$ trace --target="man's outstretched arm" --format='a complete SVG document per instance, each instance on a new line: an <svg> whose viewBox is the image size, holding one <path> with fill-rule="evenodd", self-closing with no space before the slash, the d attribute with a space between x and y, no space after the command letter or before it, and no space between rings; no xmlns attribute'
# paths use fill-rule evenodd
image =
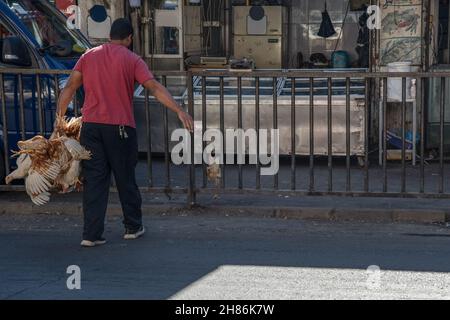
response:
<svg viewBox="0 0 450 320"><path fill-rule="evenodd" d="M143 85L144 87L149 90L156 99L165 106L172 111L175 112L185 128L192 132L194 129L194 125L192 117L181 108L168 91L164 86L154 79L146 81Z"/></svg>
<svg viewBox="0 0 450 320"><path fill-rule="evenodd" d="M66 114L67 108L74 96L77 90L82 86L83 82L82 73L78 71L73 71L70 76L68 81L66 85L61 92L58 102L57 110L56 112L57 116L63 116Z"/></svg>

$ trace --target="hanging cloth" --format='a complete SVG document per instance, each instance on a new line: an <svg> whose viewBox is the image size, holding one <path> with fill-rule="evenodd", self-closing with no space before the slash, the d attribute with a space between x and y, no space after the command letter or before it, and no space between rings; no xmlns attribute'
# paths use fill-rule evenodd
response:
<svg viewBox="0 0 450 320"><path fill-rule="evenodd" d="M331 37L332 36L336 34L336 32L333 25L330 17L327 10L327 4L325 0L325 8L323 12L322 13L322 20L318 34L318 36L325 38Z"/></svg>

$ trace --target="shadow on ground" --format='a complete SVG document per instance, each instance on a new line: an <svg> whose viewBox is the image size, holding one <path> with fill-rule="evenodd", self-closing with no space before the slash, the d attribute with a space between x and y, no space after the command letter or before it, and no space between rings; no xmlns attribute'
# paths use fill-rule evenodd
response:
<svg viewBox="0 0 450 320"><path fill-rule="evenodd" d="M326 277L332 269L361 271L362 280L355 275L357 283L353 284L342 278L341 289L350 286L350 291L364 279L365 270L372 265L378 265L382 270L403 271L408 274L421 273L450 273L450 242L448 229L431 225L337 223L272 219L196 217L146 217L148 232L144 239L133 242L125 242L120 238L121 230L120 219L115 217L109 219L105 234L109 241L106 246L90 249L80 249L81 217L48 215L22 216L2 215L0 219L0 299L88 299L92 298L109 299L166 299L174 297L212 274L216 274L212 284L196 292L194 297L204 299L221 297L252 298L252 288L261 290L259 297L282 298L284 293L287 298L303 297L307 286L319 281L304 271L312 268ZM66 286L66 268L71 265L80 265L82 278L82 291L69 291ZM234 270L222 279L220 269L225 266L237 266L251 268L253 276L246 277ZM278 293L270 288L280 288Z"/></svg>

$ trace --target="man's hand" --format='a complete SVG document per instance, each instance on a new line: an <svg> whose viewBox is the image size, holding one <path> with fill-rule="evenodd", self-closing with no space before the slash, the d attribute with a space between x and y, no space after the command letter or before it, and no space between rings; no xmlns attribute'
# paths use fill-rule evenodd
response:
<svg viewBox="0 0 450 320"><path fill-rule="evenodd" d="M167 89L154 79L151 79L144 83L143 86L150 91L159 102L172 111L176 113L180 121L182 122L184 127L191 132L195 131L194 130L194 123L192 117L182 109L174 99Z"/></svg>
<svg viewBox="0 0 450 320"><path fill-rule="evenodd" d="M179 119L183 124L184 127L191 132L195 131L194 130L194 122L192 118L189 114L182 110L180 110L177 114Z"/></svg>

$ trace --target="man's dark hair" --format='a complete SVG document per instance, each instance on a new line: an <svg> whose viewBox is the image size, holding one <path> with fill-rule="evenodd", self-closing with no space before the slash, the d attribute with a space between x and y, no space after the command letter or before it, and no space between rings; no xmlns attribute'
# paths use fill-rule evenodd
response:
<svg viewBox="0 0 450 320"><path fill-rule="evenodd" d="M111 40L123 40L127 38L129 36L133 34L133 28L131 24L128 19L122 18L118 18L120 19L115 20L112 25L111 27L110 36Z"/></svg>

